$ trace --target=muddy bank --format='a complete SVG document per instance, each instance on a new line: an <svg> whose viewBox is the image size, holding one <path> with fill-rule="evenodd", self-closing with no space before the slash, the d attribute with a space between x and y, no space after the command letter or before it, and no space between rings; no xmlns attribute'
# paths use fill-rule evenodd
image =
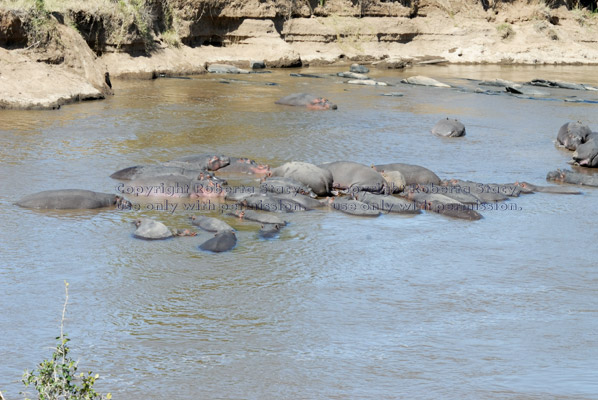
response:
<svg viewBox="0 0 598 400"><path fill-rule="evenodd" d="M59 2L55 5L48 0L28 9L0 8L0 108L56 108L69 102L103 98L112 92L110 78L154 78L161 75L184 75L204 73L209 63L230 63L247 68L252 60L264 61L268 68L304 66L354 61L366 63L382 62L383 67L401 67L431 59L457 63L539 64L598 64L597 17L583 9L571 9L557 3L551 8L542 3L529 4L525 1L501 2L416 0L390 1L374 0L357 2L348 0L306 1L301 2L244 0L148 0L144 2L122 2L116 12L114 5L90 7L88 2Z"/></svg>

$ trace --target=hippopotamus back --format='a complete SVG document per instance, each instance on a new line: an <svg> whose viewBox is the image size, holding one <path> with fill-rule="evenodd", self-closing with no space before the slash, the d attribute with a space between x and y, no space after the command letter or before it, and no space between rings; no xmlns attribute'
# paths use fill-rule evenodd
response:
<svg viewBox="0 0 598 400"><path fill-rule="evenodd" d="M103 193L86 190L74 189L64 189L60 190L52 190L40 192L26 196L16 202L16 205L26 208L47 209L93 209L113 206L118 204L122 198L113 194Z"/></svg>

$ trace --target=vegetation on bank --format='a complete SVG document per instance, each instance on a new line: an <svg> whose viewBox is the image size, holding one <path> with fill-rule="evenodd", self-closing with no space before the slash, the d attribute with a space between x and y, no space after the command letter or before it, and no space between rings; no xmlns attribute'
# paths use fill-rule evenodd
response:
<svg viewBox="0 0 598 400"><path fill-rule="evenodd" d="M93 386L100 375L91 373L77 373L78 363L69 356L69 349L67 345L70 340L64 332L64 325L68 296L68 285L65 281L65 297L60 328L60 334L57 338L57 345L51 359L42 361L34 371L25 371L22 381L26 387L33 386L37 393L36 399L41 400L111 400L111 393L104 396L96 392ZM0 393L0 400L6 400L1 392ZM23 393L26 397L29 393ZM25 400L31 400L27 396Z"/></svg>

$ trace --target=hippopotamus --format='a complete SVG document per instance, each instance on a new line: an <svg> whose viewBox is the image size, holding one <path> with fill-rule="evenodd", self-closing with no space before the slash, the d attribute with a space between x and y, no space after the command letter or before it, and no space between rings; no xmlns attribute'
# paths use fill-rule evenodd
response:
<svg viewBox="0 0 598 400"><path fill-rule="evenodd" d="M281 198L275 198L274 196L264 195L252 195L239 202L238 205L252 209L273 212L286 212L288 213L298 211L306 211L305 207L296 202Z"/></svg>
<svg viewBox="0 0 598 400"><path fill-rule="evenodd" d="M163 224L151 219L144 218L134 221L134 223L137 228L133 234L133 236L143 239L152 240L166 239L174 236L172 231Z"/></svg>
<svg viewBox="0 0 598 400"><path fill-rule="evenodd" d="M369 73L369 69L366 66L355 63L350 65L350 72L362 74L366 74Z"/></svg>
<svg viewBox="0 0 598 400"><path fill-rule="evenodd" d="M415 85L438 87L450 88L451 86L447 84L443 83L431 78L423 76L413 76L401 80L401 83L405 83Z"/></svg>
<svg viewBox="0 0 598 400"><path fill-rule="evenodd" d="M598 187L598 175L588 175L575 172L568 170L562 170L558 170L549 172L546 179L550 181L554 181L559 182L580 185L587 186Z"/></svg>
<svg viewBox="0 0 598 400"><path fill-rule="evenodd" d="M421 192L410 191L406 193L407 198L415 202L423 209L447 216L467 220L478 220L482 218L481 214L464 204L441 194L432 194Z"/></svg>
<svg viewBox="0 0 598 400"><path fill-rule="evenodd" d="M589 167L598 167L598 136L592 135L583 143L578 145L575 151L572 156L572 162L580 166Z"/></svg>
<svg viewBox="0 0 598 400"><path fill-rule="evenodd" d="M399 171L403 175L406 185L419 184L440 184L441 180L434 172L422 166L402 163L393 163L389 164L383 164L375 165L374 168L379 172Z"/></svg>
<svg viewBox="0 0 598 400"><path fill-rule="evenodd" d="M213 217L199 216L191 216L192 224L199 227L204 230L211 232L219 232L229 230L235 230L225 222L219 219Z"/></svg>
<svg viewBox="0 0 598 400"><path fill-rule="evenodd" d="M311 197L300 194L272 194L271 197L276 199L280 199L296 203L308 210L321 207L330 204L329 198L323 199L315 199Z"/></svg>
<svg viewBox="0 0 598 400"><path fill-rule="evenodd" d="M255 161L248 158L229 157L229 164L225 166L218 169L218 173L231 174L248 174L262 176L266 176L270 171L269 165L259 164Z"/></svg>
<svg viewBox="0 0 598 400"><path fill-rule="evenodd" d="M551 94L548 92L534 89L525 87L520 85L519 85L515 87L510 86L506 86L505 89L506 92L517 95L521 95L533 97L540 96L548 96Z"/></svg>
<svg viewBox="0 0 598 400"><path fill-rule="evenodd" d="M582 192L578 190L572 188L556 186L541 186L533 184L526 182L515 182L515 186L516 185L520 186L526 193L532 193L536 192L558 194L571 194L575 195L582 194Z"/></svg>
<svg viewBox="0 0 598 400"><path fill-rule="evenodd" d="M381 172L381 174L387 182L389 189L390 193L396 193L400 192L405 188L406 184L405 178L401 172L397 171L388 171L386 172Z"/></svg>
<svg viewBox="0 0 598 400"><path fill-rule="evenodd" d="M135 179L118 185L117 189L120 193L138 196L151 197L171 197L184 198L189 197L193 198L204 197L224 197L226 193L221 184L209 179L200 180L192 179L182 175L163 175L151 177Z"/></svg>
<svg viewBox="0 0 598 400"><path fill-rule="evenodd" d="M390 194L390 189L387 182L381 174L374 169L363 164L347 161L338 161L319 165L319 167L328 170L332 174L333 180L333 188L346 189L350 192L365 191L376 193Z"/></svg>
<svg viewBox="0 0 598 400"><path fill-rule="evenodd" d="M204 154L199 154L197 155L192 155L183 157L163 163L163 165L168 166L180 167L188 169L197 169L202 170L215 171L230 164L230 158L222 155Z"/></svg>
<svg viewBox="0 0 598 400"><path fill-rule="evenodd" d="M453 190L460 190L466 193L468 193L474 196L482 203L487 203L491 202L504 201L508 199L508 197L519 193L521 190L513 185L509 187L504 187L497 185L482 184L475 182L453 179L443 182L441 185L449 187Z"/></svg>
<svg viewBox="0 0 598 400"><path fill-rule="evenodd" d="M61 189L59 190L52 190L44 191L28 195L19 200L15 204L21 207L39 209L92 209L109 207L113 206L127 208L132 204L122 197L113 194L96 192L88 190L74 189Z"/></svg>
<svg viewBox="0 0 598 400"><path fill-rule="evenodd" d="M281 226L278 224L262 224L260 230L258 231L258 235L262 238L267 239L272 238L276 236L280 233Z"/></svg>
<svg viewBox="0 0 598 400"><path fill-rule="evenodd" d="M384 211L388 213L409 214L419 214L421 211L414 202L398 197L386 195L380 195L371 193L369 192L361 191L354 194L355 199L369 205L372 209Z"/></svg>
<svg viewBox="0 0 598 400"><path fill-rule="evenodd" d="M430 131L435 135L445 137L460 137L465 136L466 132L464 125L456 119L445 118L436 123L434 127Z"/></svg>
<svg viewBox="0 0 598 400"><path fill-rule="evenodd" d="M421 192L431 194L441 194L452 199L457 201L463 204L477 204L480 202L479 198L470 193L470 188L468 187L461 188L459 185L446 185L448 186L429 184L424 185L413 185L409 187L409 190L415 192Z"/></svg>
<svg viewBox="0 0 598 400"><path fill-rule="evenodd" d="M228 251L234 248L237 242L236 236L234 232L230 230L222 231L215 234L214 237L206 241L199 246L199 248L206 251L217 252L223 252Z"/></svg>
<svg viewBox="0 0 598 400"><path fill-rule="evenodd" d="M132 180L142 178L149 178L157 176L170 175L181 175L191 179L196 179L200 180L207 179L211 179L217 181L222 184L226 184L225 180L216 177L211 173L206 170L194 169L188 169L180 167L157 165L139 165L122 169L113 173L110 177L119 180Z"/></svg>
<svg viewBox="0 0 598 400"><path fill-rule="evenodd" d="M299 194L308 196L313 198L318 197L311 188L292 178L278 177L270 177L261 181L260 188L261 193L288 194Z"/></svg>
<svg viewBox="0 0 598 400"><path fill-rule="evenodd" d="M352 215L361 216L376 217L380 215L379 209L372 207L366 203L354 199L350 199L346 197L336 197L331 204L333 208L342 212Z"/></svg>
<svg viewBox="0 0 598 400"><path fill-rule="evenodd" d="M302 106L308 109L313 110L337 110L337 105L330 102L328 99L320 97L305 93L295 93L284 97L275 102L275 104L287 105L292 106Z"/></svg>
<svg viewBox="0 0 598 400"><path fill-rule="evenodd" d="M313 164L304 162L288 162L278 167L271 170L272 176L284 177L294 179L311 188L316 195L320 196L325 196L330 194L333 186L333 176L329 171Z"/></svg>
<svg viewBox="0 0 598 400"><path fill-rule="evenodd" d="M240 219L257 222L264 224L277 224L283 226L288 223L276 215L270 214L265 214L261 213L251 210L237 210L229 214L229 215L237 217Z"/></svg>
<svg viewBox="0 0 598 400"><path fill-rule="evenodd" d="M570 150L576 150L577 146L578 146L586 141L592 133L591 129L588 126L584 125L580 122L568 122L563 125L559 130L557 136L557 144Z"/></svg>

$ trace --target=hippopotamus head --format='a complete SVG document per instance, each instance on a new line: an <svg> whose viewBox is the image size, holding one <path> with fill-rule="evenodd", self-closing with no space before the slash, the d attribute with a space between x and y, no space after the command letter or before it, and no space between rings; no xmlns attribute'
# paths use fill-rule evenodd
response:
<svg viewBox="0 0 598 400"><path fill-rule="evenodd" d="M122 209L129 209L132 207L132 203L121 196L115 196L115 204L117 208Z"/></svg>
<svg viewBox="0 0 598 400"><path fill-rule="evenodd" d="M335 110L337 109L337 105L330 102L328 99L319 97L320 98L316 98L309 103L307 104L307 108L313 110L331 110L329 109Z"/></svg>
<svg viewBox="0 0 598 400"><path fill-rule="evenodd" d="M554 171L550 171L547 175L547 180L560 181L564 181L564 173L560 170L556 170Z"/></svg>
<svg viewBox="0 0 598 400"><path fill-rule="evenodd" d="M226 195L226 191L219 183L215 183L211 180L206 180L198 182L194 186L194 191L190 194L190 198L210 197L223 197Z"/></svg>
<svg viewBox="0 0 598 400"><path fill-rule="evenodd" d="M221 168L230 164L230 160L229 157L214 155L208 160L207 169L211 171L215 171Z"/></svg>

